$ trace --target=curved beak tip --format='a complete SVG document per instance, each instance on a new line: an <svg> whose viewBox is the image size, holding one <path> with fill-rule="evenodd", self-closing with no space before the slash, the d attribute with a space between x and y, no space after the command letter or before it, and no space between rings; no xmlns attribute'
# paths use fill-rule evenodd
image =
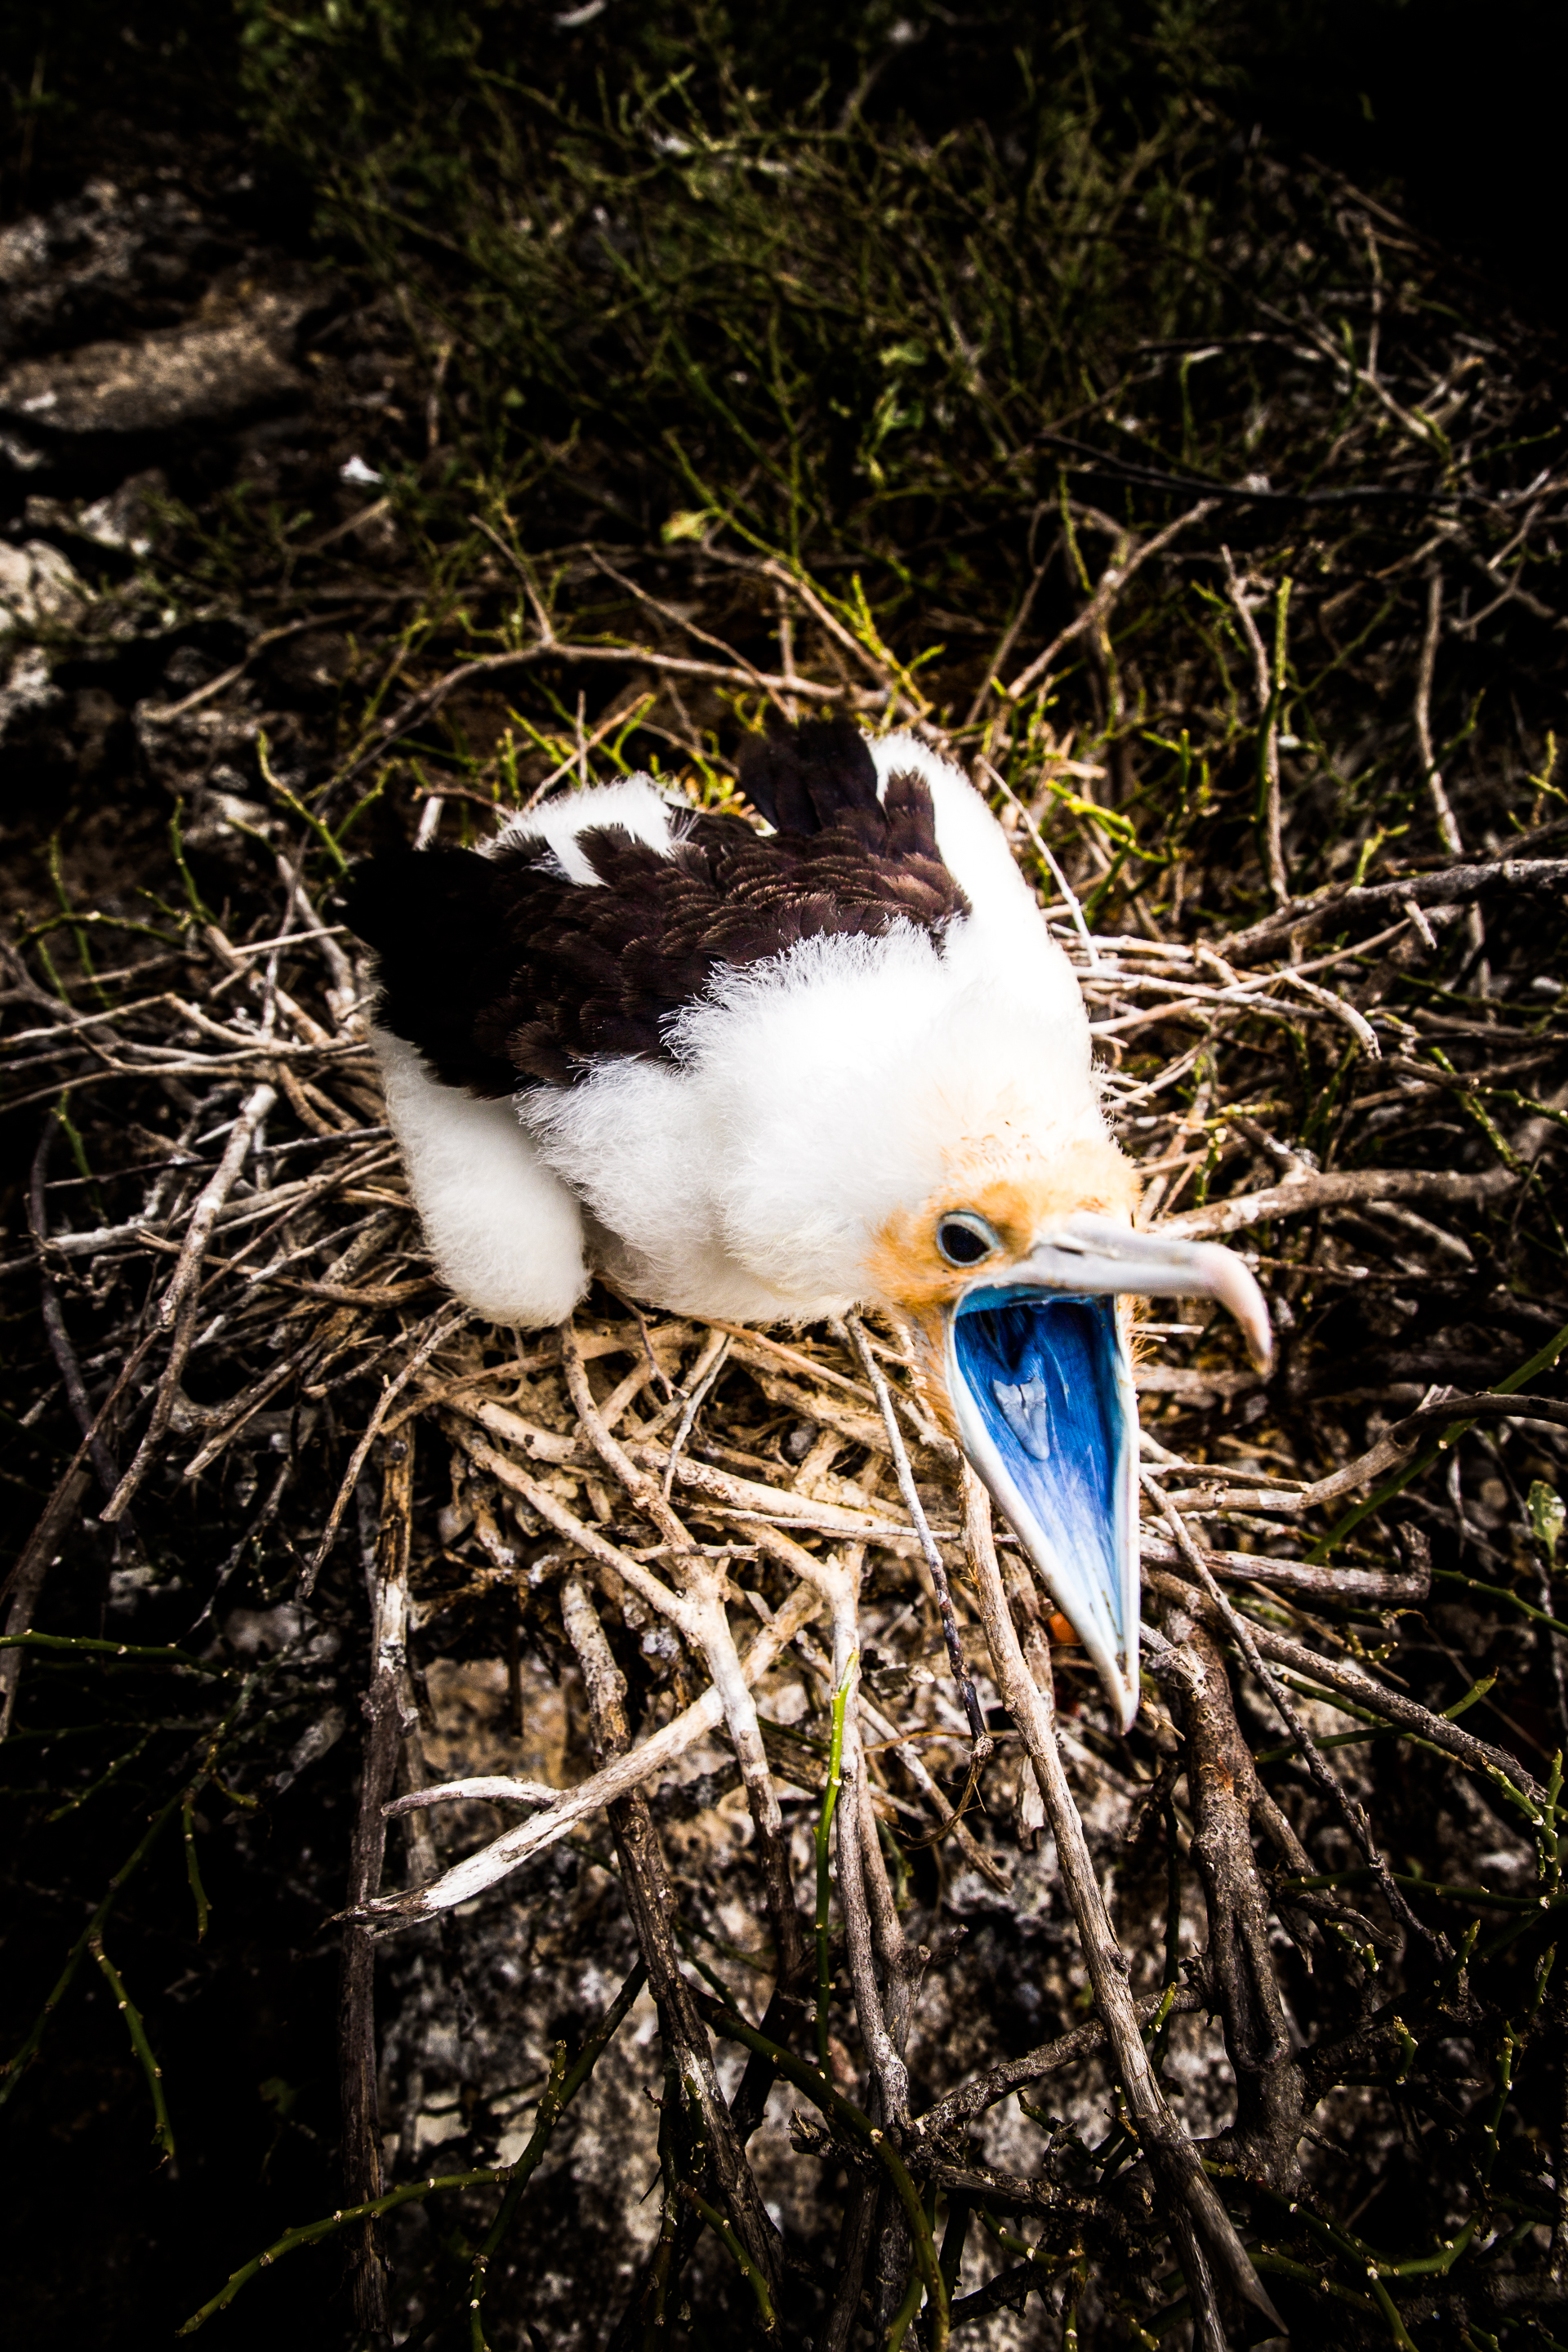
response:
<svg viewBox="0 0 1568 2352"><path fill-rule="evenodd" d="M1193 1246L1185 1265L1198 1293L1215 1297L1233 1317L1241 1328L1253 1367L1266 1377L1273 1368L1275 1351L1274 1333L1267 1300L1252 1269L1239 1254L1216 1244ZM1173 1277L1181 1272L1181 1258L1176 1257L1171 1270Z"/></svg>

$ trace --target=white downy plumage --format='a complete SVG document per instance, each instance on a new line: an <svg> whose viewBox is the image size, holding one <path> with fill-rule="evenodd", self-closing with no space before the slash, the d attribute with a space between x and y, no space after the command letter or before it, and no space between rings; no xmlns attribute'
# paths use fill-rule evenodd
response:
<svg viewBox="0 0 1568 2352"><path fill-rule="evenodd" d="M601 1268L638 1295L681 1312L738 1319L810 1319L877 1297L867 1260L888 1216L933 1194L958 1151L984 1152L995 1165L1104 1136L1085 1013L1070 965L1050 937L996 821L966 779L912 736L899 732L871 744L881 794L891 773L916 770L931 789L939 850L971 903L940 942L910 923L878 938L817 937L757 966L721 974L673 1027L677 1064L607 1059L569 1089L525 1088L511 1103L474 1101L430 1077L413 1047L376 1031L390 1116L437 1269L456 1293L494 1319L532 1326L559 1322ZM600 887L574 841L586 828L613 824L667 852L680 836L683 810L643 777L577 793L508 826L493 846L537 839L583 887Z"/></svg>

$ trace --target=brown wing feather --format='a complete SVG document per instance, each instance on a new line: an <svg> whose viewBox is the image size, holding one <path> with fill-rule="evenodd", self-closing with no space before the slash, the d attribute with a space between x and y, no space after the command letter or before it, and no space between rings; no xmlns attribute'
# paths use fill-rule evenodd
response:
<svg viewBox="0 0 1568 2352"><path fill-rule="evenodd" d="M750 967L817 934L879 936L903 922L939 936L968 903L937 850L930 788L915 773L894 775L880 803L838 743L792 778L784 740L773 740L767 798L795 825L764 838L737 817L697 816L673 855L662 855L616 826L589 830L576 838L601 887L572 883L536 842L522 842L489 858L464 851L396 852L359 866L343 892L344 919L379 953L382 1023L419 1047L440 1079L480 1095L500 1096L531 1085L567 1085L605 1055L670 1058L669 1023L707 987L716 969Z"/></svg>

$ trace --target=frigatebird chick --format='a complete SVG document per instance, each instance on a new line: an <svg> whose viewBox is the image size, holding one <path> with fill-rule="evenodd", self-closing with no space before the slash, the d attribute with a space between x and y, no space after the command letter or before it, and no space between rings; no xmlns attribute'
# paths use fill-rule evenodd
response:
<svg viewBox="0 0 1568 2352"><path fill-rule="evenodd" d="M1094 1662L1124 1726L1138 1708L1137 1420L1130 1356L1131 1294L1212 1295L1236 1313L1260 1364L1271 1349L1267 1311L1252 1275L1232 1252L1135 1231L1138 1176L1107 1130L1079 990L991 812L962 774L907 732L871 740L840 718L758 740L740 765L743 793L773 830L690 809L641 776L564 795L512 822L481 851L437 848L377 856L357 867L345 890L349 924L378 953L381 990L374 1028L389 1114L437 1267L457 1296L495 1320L535 1327L563 1320L600 1270L637 1297L698 1318L803 1322L875 1305L909 1329L931 1401L1005 1513Z"/></svg>

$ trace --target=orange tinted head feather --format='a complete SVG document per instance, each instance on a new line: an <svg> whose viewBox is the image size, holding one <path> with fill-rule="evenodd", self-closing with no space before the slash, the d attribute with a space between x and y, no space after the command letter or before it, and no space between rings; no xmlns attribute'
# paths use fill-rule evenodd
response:
<svg viewBox="0 0 1568 2352"><path fill-rule="evenodd" d="M896 1211L877 1232L867 1268L879 1295L904 1313L920 1317L950 1305L972 1277L971 1269L952 1266L938 1248L936 1233L942 1217L965 1210L984 1218L1003 1245L997 1266L1026 1258L1039 1233L1084 1213L1131 1219L1138 1194L1137 1172L1115 1144L1103 1137L1077 1141L1046 1160L996 1152L980 1145L953 1156L945 1183L919 1207Z"/></svg>
<svg viewBox="0 0 1568 2352"><path fill-rule="evenodd" d="M944 1315L981 1269L951 1265L938 1247L937 1230L943 1218L964 1211L982 1217L997 1236L1001 1251L984 1265L987 1276L1005 1276L1007 1268L1027 1258L1038 1235L1073 1216L1085 1213L1132 1220L1140 1185L1135 1169L1113 1142L1102 1136L1078 1140L1046 1159L987 1141L953 1153L944 1184L916 1208L897 1210L876 1233L867 1270L877 1295L912 1329L931 1402L942 1421L952 1427L942 1373Z"/></svg>

